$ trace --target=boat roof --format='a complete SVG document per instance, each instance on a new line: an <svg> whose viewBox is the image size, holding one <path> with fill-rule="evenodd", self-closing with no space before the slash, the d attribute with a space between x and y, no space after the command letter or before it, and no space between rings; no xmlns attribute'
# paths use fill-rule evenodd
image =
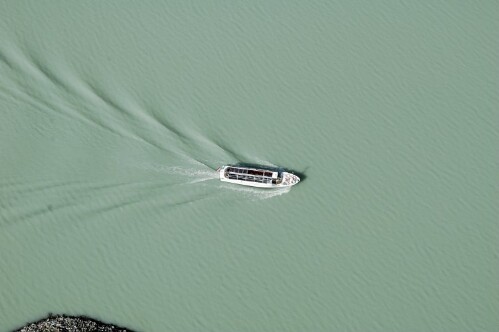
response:
<svg viewBox="0 0 499 332"><path fill-rule="evenodd" d="M257 177L267 177L272 178L275 173L277 173L277 171L270 170L266 169L257 168L253 168L242 166L228 166L225 171L229 173L230 174L240 174L249 175Z"/></svg>

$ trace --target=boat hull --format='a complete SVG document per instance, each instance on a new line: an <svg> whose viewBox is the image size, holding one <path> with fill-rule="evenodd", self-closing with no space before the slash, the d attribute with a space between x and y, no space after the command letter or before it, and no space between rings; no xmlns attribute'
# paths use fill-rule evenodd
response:
<svg viewBox="0 0 499 332"><path fill-rule="evenodd" d="M257 168L249 168L238 166L223 166L218 169L219 175L221 181L245 186L269 189L274 189L290 187L296 184L300 181L299 177L291 173L283 171L276 171L275 169ZM253 174L261 174L261 176L255 175Z"/></svg>

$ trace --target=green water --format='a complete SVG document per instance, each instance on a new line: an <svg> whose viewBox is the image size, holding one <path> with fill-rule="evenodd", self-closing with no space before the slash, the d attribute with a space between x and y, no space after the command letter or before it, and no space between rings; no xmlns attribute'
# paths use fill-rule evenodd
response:
<svg viewBox="0 0 499 332"><path fill-rule="evenodd" d="M301 1L5 1L0 3L0 331L8 331L52 313L86 315L141 331L495 331L499 329L499 148L499 7L497 2ZM305 173L306 179L289 191L266 191L235 186L217 181L214 171L219 165L241 161L284 166Z"/></svg>

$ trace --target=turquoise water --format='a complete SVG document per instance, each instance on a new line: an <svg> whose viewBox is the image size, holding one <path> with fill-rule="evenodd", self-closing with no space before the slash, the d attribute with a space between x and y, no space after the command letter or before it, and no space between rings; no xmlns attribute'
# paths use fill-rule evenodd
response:
<svg viewBox="0 0 499 332"><path fill-rule="evenodd" d="M499 224L499 166L498 151L499 89L498 4L492 0L475 3L421 2L314 2L282 1L230 2L213 1L173 2L61 2L9 1L0 3L0 331L8 331L52 313L86 315L141 331L493 331L499 327ZM214 170L223 163L249 162L283 166L305 173L306 179L289 191L268 191L235 186L217 181Z"/></svg>

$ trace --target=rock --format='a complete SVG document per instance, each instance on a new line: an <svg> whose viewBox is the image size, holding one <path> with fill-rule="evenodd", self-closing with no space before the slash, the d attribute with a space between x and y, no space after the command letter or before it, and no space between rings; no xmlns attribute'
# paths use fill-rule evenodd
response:
<svg viewBox="0 0 499 332"><path fill-rule="evenodd" d="M14 332L133 332L132 330L110 324L106 324L85 316L77 316L55 315L50 314L48 317L36 322L30 323Z"/></svg>

